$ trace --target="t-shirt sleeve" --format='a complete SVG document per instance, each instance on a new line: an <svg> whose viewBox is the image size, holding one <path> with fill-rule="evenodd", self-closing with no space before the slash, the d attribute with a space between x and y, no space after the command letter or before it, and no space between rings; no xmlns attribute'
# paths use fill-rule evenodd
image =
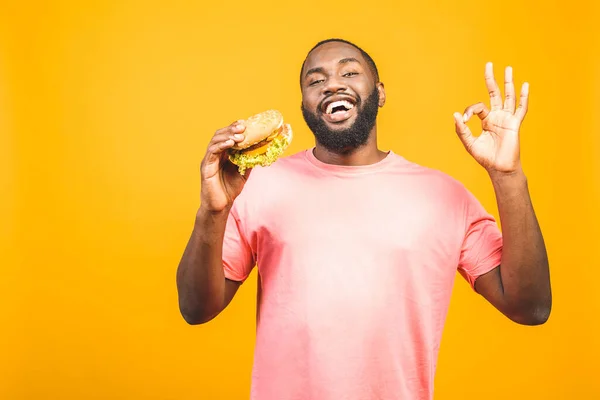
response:
<svg viewBox="0 0 600 400"><path fill-rule="evenodd" d="M222 257L225 277L230 280L241 282L245 281L255 265L255 259L251 248L246 237L243 226L234 203L227 220L223 244Z"/></svg>
<svg viewBox="0 0 600 400"><path fill-rule="evenodd" d="M461 274L469 283L473 289L477 278L485 274L500 265L501 259L503 242L501 232L493 216L487 212L481 204L471 193L467 191L466 198L465 216L466 228L460 255L459 267L458 269Z"/></svg>

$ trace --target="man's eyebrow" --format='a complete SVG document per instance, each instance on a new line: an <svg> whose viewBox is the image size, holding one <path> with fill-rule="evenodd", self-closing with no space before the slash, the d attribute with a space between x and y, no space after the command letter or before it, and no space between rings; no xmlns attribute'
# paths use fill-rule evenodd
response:
<svg viewBox="0 0 600 400"><path fill-rule="evenodd" d="M347 58L342 59L337 63L342 64L343 64L351 62L355 62L360 64L360 61L357 59L353 57L349 57Z"/></svg>
<svg viewBox="0 0 600 400"><path fill-rule="evenodd" d="M321 67L316 67L310 69L306 72L305 77L307 77L312 74L317 73L319 73L324 74L325 72L323 68Z"/></svg>
<svg viewBox="0 0 600 400"><path fill-rule="evenodd" d="M325 74L325 72L324 68L320 67L315 67L310 69L306 72L305 77L307 77L312 74L318 73ZM354 62L361 64L359 60L353 57L348 57L342 59L337 62L340 64L344 64Z"/></svg>

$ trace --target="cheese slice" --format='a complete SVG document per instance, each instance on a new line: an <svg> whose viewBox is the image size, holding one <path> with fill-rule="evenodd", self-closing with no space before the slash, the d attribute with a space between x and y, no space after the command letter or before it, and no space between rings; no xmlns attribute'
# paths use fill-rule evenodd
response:
<svg viewBox="0 0 600 400"><path fill-rule="evenodd" d="M267 149L271 143L271 141L266 141L265 144L259 147L255 148L251 150L243 150L242 153L249 156L253 156L265 153Z"/></svg>

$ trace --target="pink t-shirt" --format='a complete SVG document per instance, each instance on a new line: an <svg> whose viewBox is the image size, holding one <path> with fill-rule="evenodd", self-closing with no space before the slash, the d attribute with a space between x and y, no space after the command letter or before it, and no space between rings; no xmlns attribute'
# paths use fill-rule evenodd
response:
<svg viewBox="0 0 600 400"><path fill-rule="evenodd" d="M270 167L255 169L231 211L224 240L223 257L226 278L243 282L256 264L259 274L257 332L251 391L252 400L352 400L431 399L440 340L457 269L473 286L476 278L501 264L502 237L494 219L460 183L441 172L417 165L392 152L383 160L373 165L354 167L323 164L308 150L279 160Z"/></svg>

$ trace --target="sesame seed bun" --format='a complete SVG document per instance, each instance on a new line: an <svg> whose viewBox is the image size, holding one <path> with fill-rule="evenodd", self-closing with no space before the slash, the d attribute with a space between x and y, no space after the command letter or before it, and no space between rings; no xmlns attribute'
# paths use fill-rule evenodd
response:
<svg viewBox="0 0 600 400"><path fill-rule="evenodd" d="M245 137L243 141L238 143L231 148L234 150L241 150L246 149L269 138L275 137L281 130L283 125L283 116L278 110L269 110L250 117L244 121L245 129L244 133Z"/></svg>

